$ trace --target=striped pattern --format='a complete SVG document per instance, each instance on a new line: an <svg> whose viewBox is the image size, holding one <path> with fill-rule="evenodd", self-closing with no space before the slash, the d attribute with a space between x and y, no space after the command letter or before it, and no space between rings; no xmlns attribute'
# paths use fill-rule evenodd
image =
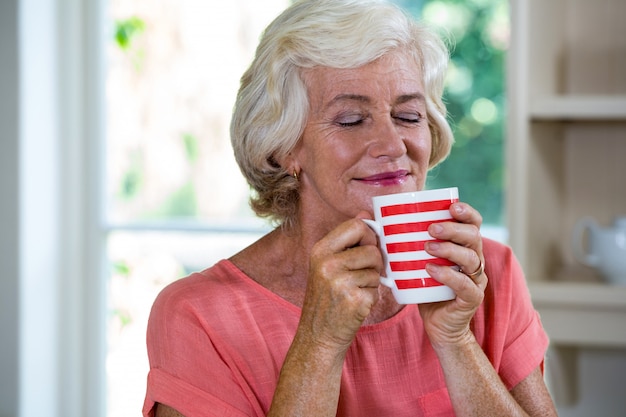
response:
<svg viewBox="0 0 626 417"><path fill-rule="evenodd" d="M434 258L424 250L425 242L435 240L426 232L431 224L452 220L448 207L459 199L448 199L436 201L418 203L400 204L380 207L381 220L385 237L385 244L388 254L389 268L393 274L394 279L399 290L433 287L443 285L428 275L424 268L429 263L447 266L454 266L454 264L446 259Z"/></svg>

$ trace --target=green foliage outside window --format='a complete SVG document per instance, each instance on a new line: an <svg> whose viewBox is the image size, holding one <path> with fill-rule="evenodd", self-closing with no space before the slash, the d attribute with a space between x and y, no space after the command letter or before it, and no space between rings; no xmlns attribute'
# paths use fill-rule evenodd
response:
<svg viewBox="0 0 626 417"><path fill-rule="evenodd" d="M143 20L135 16L125 19L119 20L115 22L115 32L114 37L117 44L121 49L126 50L130 48L133 38L145 30L145 24Z"/></svg>
<svg viewBox="0 0 626 417"><path fill-rule="evenodd" d="M137 72L141 70L145 52L143 49L135 47L136 40L146 31L146 23L140 18L136 16L133 16L125 19L116 20L114 30L114 40L119 49L125 52L128 56Z"/></svg>

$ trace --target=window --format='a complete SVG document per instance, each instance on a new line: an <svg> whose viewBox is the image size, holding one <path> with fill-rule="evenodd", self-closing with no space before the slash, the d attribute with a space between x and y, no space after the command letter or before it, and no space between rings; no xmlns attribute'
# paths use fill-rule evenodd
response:
<svg viewBox="0 0 626 417"><path fill-rule="evenodd" d="M144 0L108 0L107 7L110 31L106 44L106 179L103 191L105 214L106 256L108 260L107 377L108 417L137 415L143 401L148 364L145 352L145 328L151 304L159 291L168 283L195 270L203 269L242 248L268 230L268 225L254 217L247 205L248 189L233 159L228 133L230 117L240 77L250 61L261 30L288 4L288 0L263 0L155 2ZM429 187L459 185L463 199L480 209L488 223L502 226L502 171L504 55L508 33L506 0L493 0L412 2L396 1L408 9L422 14L426 20L446 26L455 45L446 93L457 142L452 156L430 177Z"/></svg>
<svg viewBox="0 0 626 417"><path fill-rule="evenodd" d="M106 248L110 274L108 279L107 382L109 417L136 415L141 408L145 391L148 364L145 349L145 330L150 308L158 292L168 283L191 272L203 269L243 248L267 231L268 226L253 215L248 205L248 188L234 160L229 138L230 115L242 74L251 60L262 29L288 4L287 0L244 0L225 2L197 0L157 3L139 0L108 0L108 11L111 33L107 40L106 102L107 110L105 217Z"/></svg>

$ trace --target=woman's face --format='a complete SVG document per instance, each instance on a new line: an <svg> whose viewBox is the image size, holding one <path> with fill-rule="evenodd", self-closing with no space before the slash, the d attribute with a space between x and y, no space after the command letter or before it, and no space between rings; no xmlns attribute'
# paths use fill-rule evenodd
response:
<svg viewBox="0 0 626 417"><path fill-rule="evenodd" d="M371 198L376 195L421 190L425 183L431 149L431 134L428 124L422 75L413 60L400 52L387 55L372 63L356 69L333 69L320 67L308 70L303 75L308 91L310 107L307 123L302 138L291 154L292 162L299 173L302 220L310 216L336 223L355 216L361 210L371 211Z"/></svg>

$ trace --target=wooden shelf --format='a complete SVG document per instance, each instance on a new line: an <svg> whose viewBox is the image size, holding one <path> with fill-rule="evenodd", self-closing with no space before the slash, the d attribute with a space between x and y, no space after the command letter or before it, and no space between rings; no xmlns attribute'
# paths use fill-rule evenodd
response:
<svg viewBox="0 0 626 417"><path fill-rule="evenodd" d="M626 348L626 286L618 286L595 283L538 282L528 282L534 306L540 314L544 326L549 335L552 344L569 345L581 347L605 347Z"/></svg>
<svg viewBox="0 0 626 417"><path fill-rule="evenodd" d="M626 194L620 192L626 183L626 83L626 27L623 23L626 6L625 0L511 0L511 41L508 56L507 168L509 172L507 200L509 240L526 274L533 303L549 336L551 345L546 362L550 388L562 415L590 415L587 411L600 409L623 410L626 396L610 394L600 396L600 391L612 392L613 386L625 386L626 368L621 356L626 357L626 286L608 285L597 272L577 262L571 248L572 231L580 217L591 216L601 224L607 224L616 216L626 214ZM611 357L602 369L606 376L590 382L590 369L599 370L597 358L610 351L618 352L619 360Z"/></svg>
<svg viewBox="0 0 626 417"><path fill-rule="evenodd" d="M626 96L620 95L603 96L599 95L594 96L588 95L562 95L556 96L538 98L531 102L530 109L530 117L536 121L544 120L548 121L553 120L588 120L611 121L609 120L621 121L626 120Z"/></svg>

